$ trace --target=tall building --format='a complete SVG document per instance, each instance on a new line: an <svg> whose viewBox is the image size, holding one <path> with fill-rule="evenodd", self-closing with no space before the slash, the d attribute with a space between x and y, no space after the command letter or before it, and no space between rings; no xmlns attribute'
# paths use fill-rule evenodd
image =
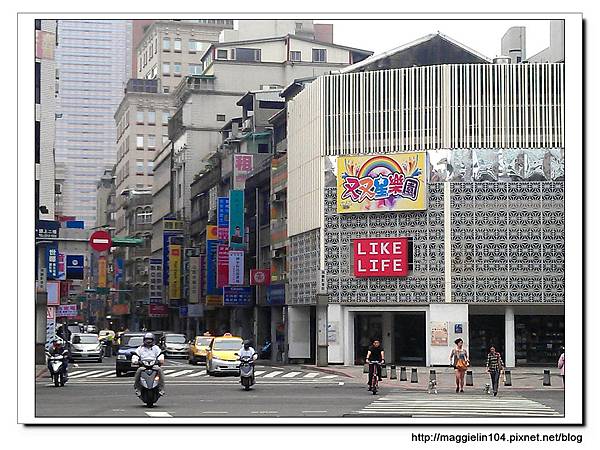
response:
<svg viewBox="0 0 600 450"><path fill-rule="evenodd" d="M132 22L132 45L131 64L132 68L131 73L131 78L136 78L137 76L138 67L137 48L140 43L144 37L146 32L150 25L156 21L155 19L133 19Z"/></svg>
<svg viewBox="0 0 600 450"><path fill-rule="evenodd" d="M131 54L132 26L130 20L58 20L58 46L56 52L56 64L59 88L56 109L57 114L55 155L57 164L64 164L65 174L61 196L63 214L76 217L90 227L96 223L96 184L106 169L111 169L116 161L116 127L113 116L121 100L124 87L131 74Z"/></svg>

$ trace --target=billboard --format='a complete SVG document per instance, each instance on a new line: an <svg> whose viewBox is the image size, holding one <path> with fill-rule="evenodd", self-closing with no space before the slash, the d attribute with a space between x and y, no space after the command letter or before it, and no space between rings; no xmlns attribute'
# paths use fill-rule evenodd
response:
<svg viewBox="0 0 600 450"><path fill-rule="evenodd" d="M353 240L354 260L354 277L402 277L408 275L409 261L409 238L405 237L400 237L396 238L379 238L357 239Z"/></svg>
<svg viewBox="0 0 600 450"><path fill-rule="evenodd" d="M252 296L252 288L248 286L244 286L234 287L228 286L223 288L223 304L226 306L245 306L250 305Z"/></svg>
<svg viewBox="0 0 600 450"><path fill-rule="evenodd" d="M244 280L244 251L232 250L229 253L229 285L242 285Z"/></svg>
<svg viewBox="0 0 600 450"><path fill-rule="evenodd" d="M107 264L106 257L104 256L100 256L98 260L98 286L96 287L104 288L108 287L107 286Z"/></svg>
<svg viewBox="0 0 600 450"><path fill-rule="evenodd" d="M229 222L229 197L218 197L218 203L217 226L219 227L227 227Z"/></svg>
<svg viewBox="0 0 600 450"><path fill-rule="evenodd" d="M171 244L169 250L169 300L180 299L181 297L181 253L182 249L181 245Z"/></svg>
<svg viewBox="0 0 600 450"><path fill-rule="evenodd" d="M66 279L77 279L82 280L84 273L84 255L66 255Z"/></svg>
<svg viewBox="0 0 600 450"><path fill-rule="evenodd" d="M245 183L248 176L250 172L252 172L254 165L253 154L233 154L233 189L238 190L243 190L245 187Z"/></svg>
<svg viewBox="0 0 600 450"><path fill-rule="evenodd" d="M238 190L231 190L229 194L229 206L230 210L229 219L229 247L232 249L244 249L244 191Z"/></svg>
<svg viewBox="0 0 600 450"><path fill-rule="evenodd" d="M209 296L218 295L218 296L222 295L222 290L217 288L216 280L217 268L217 253L219 242L218 240L207 240L206 249L207 252L206 257L206 295Z"/></svg>
<svg viewBox="0 0 600 450"><path fill-rule="evenodd" d="M356 156L340 156L337 160L337 213L354 213L400 211L423 210L427 208L426 182L427 152L406 152L401 153L382 155Z"/></svg>
<svg viewBox="0 0 600 450"><path fill-rule="evenodd" d="M162 292L162 259L158 258L151 258L149 262L149 297L152 303L156 303L161 301L163 297Z"/></svg>

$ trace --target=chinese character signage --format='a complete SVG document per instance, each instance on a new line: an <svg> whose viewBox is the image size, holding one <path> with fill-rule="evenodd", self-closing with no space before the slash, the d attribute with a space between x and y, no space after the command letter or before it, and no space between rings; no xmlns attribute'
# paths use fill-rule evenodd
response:
<svg viewBox="0 0 600 450"><path fill-rule="evenodd" d="M245 187L245 183L247 178L249 174L253 169L254 163L252 154L233 154L233 189L238 190L243 190Z"/></svg>
<svg viewBox="0 0 600 450"><path fill-rule="evenodd" d="M217 295L207 295L206 298L206 305L209 306L223 306L223 296L224 295L221 294Z"/></svg>
<svg viewBox="0 0 600 450"><path fill-rule="evenodd" d="M219 227L227 227L229 222L229 197L218 197L218 203L217 226Z"/></svg>
<svg viewBox="0 0 600 450"><path fill-rule="evenodd" d="M65 254L61 253L58 253L57 261L58 261L57 265L58 269L58 274L56 278L58 280L65 280L66 278L66 261Z"/></svg>
<svg viewBox="0 0 600 450"><path fill-rule="evenodd" d="M56 312L56 317L76 317L78 314L78 305L74 304L70 304L68 305L61 305L57 307Z"/></svg>
<svg viewBox="0 0 600 450"><path fill-rule="evenodd" d="M193 304L194 303L199 303L200 299L200 256L193 256L188 258L188 283L189 295L188 302Z"/></svg>
<svg viewBox="0 0 600 450"><path fill-rule="evenodd" d="M66 255L66 278L73 280L74 279L83 279L84 265L84 255Z"/></svg>
<svg viewBox="0 0 600 450"><path fill-rule="evenodd" d="M223 288L223 304L226 306L243 306L250 305L251 300L252 296L252 290L251 286L235 287L228 286Z"/></svg>
<svg viewBox="0 0 600 450"><path fill-rule="evenodd" d="M57 279L59 274L58 269L58 243L53 243L46 246L46 263L47 275L48 279Z"/></svg>
<svg viewBox="0 0 600 450"><path fill-rule="evenodd" d="M206 292L207 296L216 295L222 295L222 290L217 288L216 282L217 266L217 253L219 241L215 240L207 240L206 249L207 253L206 258Z"/></svg>
<svg viewBox="0 0 600 450"><path fill-rule="evenodd" d="M98 287L102 288L106 288L107 282L107 264L106 257L104 256L100 256L98 260Z"/></svg>
<svg viewBox="0 0 600 450"><path fill-rule="evenodd" d="M229 285L244 285L244 251L232 250L229 253Z"/></svg>
<svg viewBox="0 0 600 450"><path fill-rule="evenodd" d="M228 266L229 260L229 253L228 246L226 245L219 244L217 248L217 288L221 288L229 284L229 270Z"/></svg>
<svg viewBox="0 0 600 450"><path fill-rule="evenodd" d="M270 285L271 276L270 269L252 269L250 272L250 285Z"/></svg>
<svg viewBox="0 0 600 450"><path fill-rule="evenodd" d="M408 264L409 260L408 243L408 238L404 237L390 238L356 239L353 241L354 257L354 276L359 277L399 277L408 275Z"/></svg>
<svg viewBox="0 0 600 450"><path fill-rule="evenodd" d="M229 247L232 249L243 249L244 247L244 191L236 190L229 191L229 204L230 208L229 223Z"/></svg>
<svg viewBox="0 0 600 450"><path fill-rule="evenodd" d="M427 156L426 152L408 152L404 153L374 156L354 156L338 157L337 192L337 212L342 213L426 210L426 178Z"/></svg>
<svg viewBox="0 0 600 450"><path fill-rule="evenodd" d="M171 244L169 250L169 300L180 299L181 297L181 256L182 246L175 244Z"/></svg>
<svg viewBox="0 0 600 450"><path fill-rule="evenodd" d="M57 221L40 220L37 222L36 233L36 238L44 239L45 238L50 239L59 237L59 229L60 223Z"/></svg>
<svg viewBox="0 0 600 450"><path fill-rule="evenodd" d="M167 317L168 315L169 309L167 305L165 304L151 304L149 305L148 306L148 316L151 317Z"/></svg>
<svg viewBox="0 0 600 450"><path fill-rule="evenodd" d="M268 305L285 305L285 284L275 284L269 286L267 290L266 297L266 301Z"/></svg>
<svg viewBox="0 0 600 450"><path fill-rule="evenodd" d="M430 322L431 336L431 346L448 346L448 322Z"/></svg>
<svg viewBox="0 0 600 450"><path fill-rule="evenodd" d="M152 258L149 262L149 293L150 303L157 303L161 301L163 297L162 292L162 260L158 258Z"/></svg>

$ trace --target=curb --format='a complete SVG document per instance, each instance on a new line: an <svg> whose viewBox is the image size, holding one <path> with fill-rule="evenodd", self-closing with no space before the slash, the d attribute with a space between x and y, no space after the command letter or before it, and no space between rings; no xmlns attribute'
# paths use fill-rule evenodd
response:
<svg viewBox="0 0 600 450"><path fill-rule="evenodd" d="M336 369L332 369L328 367L323 367L308 365L301 365L299 366L303 369L318 371L330 374L338 375L350 378L355 378L355 377L340 370Z"/></svg>

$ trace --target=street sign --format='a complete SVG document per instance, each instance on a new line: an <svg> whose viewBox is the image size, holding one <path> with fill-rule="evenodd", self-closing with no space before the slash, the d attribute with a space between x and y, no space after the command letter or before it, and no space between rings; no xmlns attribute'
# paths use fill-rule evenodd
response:
<svg viewBox="0 0 600 450"><path fill-rule="evenodd" d="M97 287L96 289L96 293L104 295L109 294L110 290L109 288L105 288Z"/></svg>
<svg viewBox="0 0 600 450"><path fill-rule="evenodd" d="M106 251L111 248L112 242L110 233L104 230L98 230L91 234L89 239L89 243L93 250L100 252Z"/></svg>

